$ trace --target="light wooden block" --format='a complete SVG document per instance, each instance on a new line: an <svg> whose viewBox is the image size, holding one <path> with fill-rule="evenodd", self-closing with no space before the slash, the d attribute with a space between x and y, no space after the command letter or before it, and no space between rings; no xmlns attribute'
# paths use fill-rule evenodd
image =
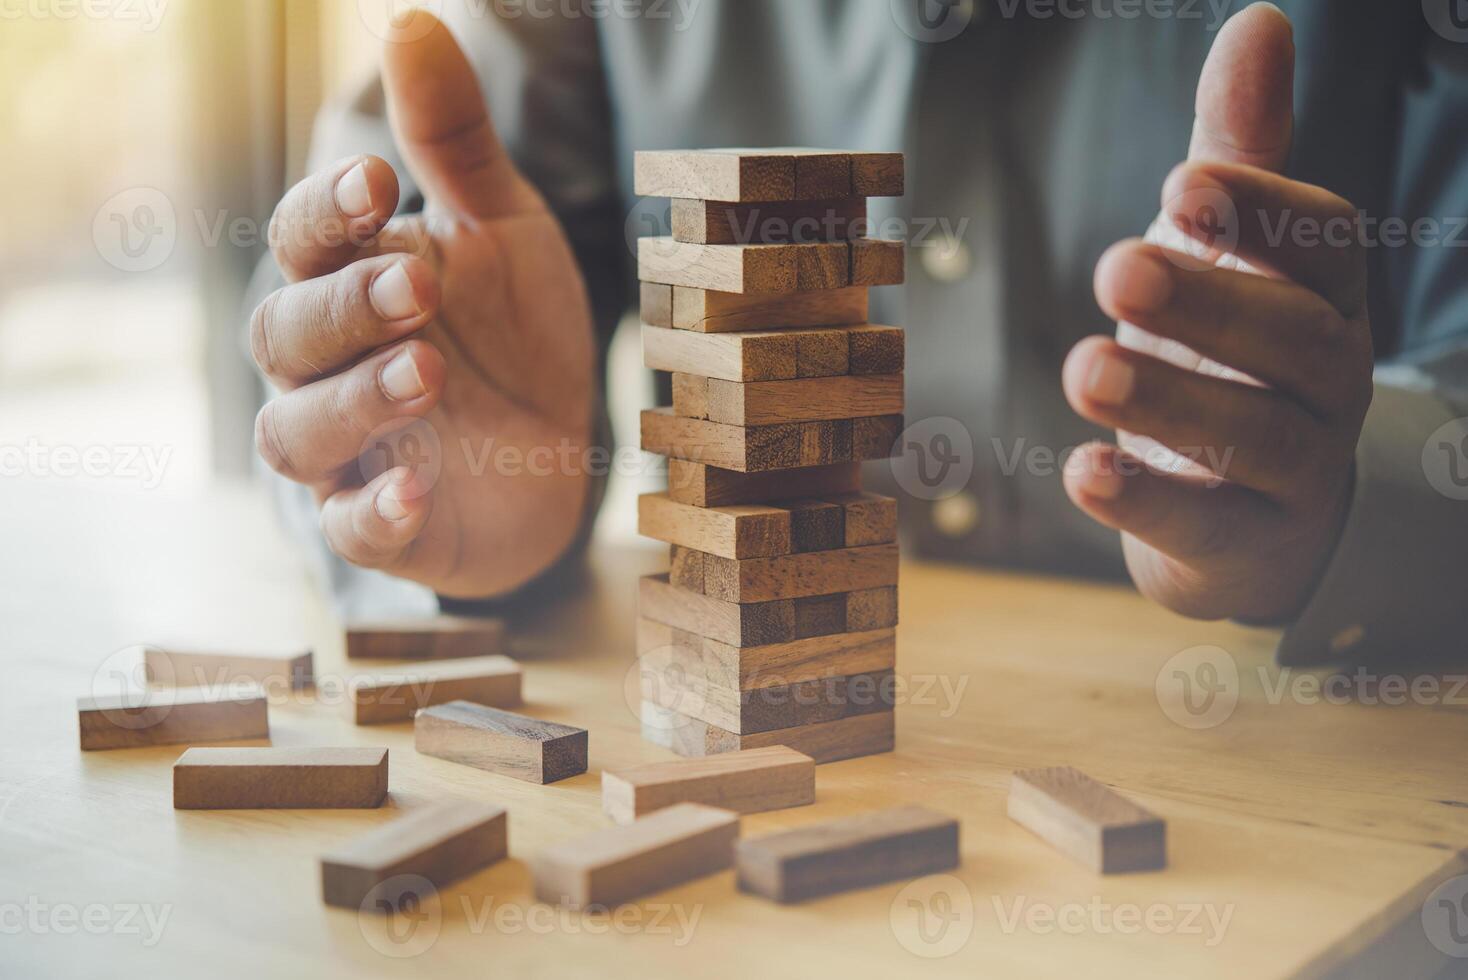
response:
<svg viewBox="0 0 1468 980"><path fill-rule="evenodd" d="M751 426L902 414L904 407L904 377L899 373L883 375L844 375L761 382L735 382L719 379L703 379L701 405L691 402L685 390L684 405L679 404L677 383L674 388L674 412L680 415L692 415L687 409L702 408L697 417L724 424Z"/></svg>
<svg viewBox="0 0 1468 980"><path fill-rule="evenodd" d="M896 374L902 371L903 331L899 328L868 324L826 328L720 333L710 333L664 328L643 323L641 333L646 368L737 382L772 381L854 374Z"/></svg>
<svg viewBox="0 0 1468 980"><path fill-rule="evenodd" d="M644 282L640 284L640 317L643 322L654 325L669 328L674 326L673 309L673 287L666 284Z"/></svg>
<svg viewBox="0 0 1468 980"><path fill-rule="evenodd" d="M583 773L587 770L588 734L584 729L541 720L464 701L455 701L422 709L415 717L415 747L419 753L535 783L549 783Z"/></svg>
<svg viewBox="0 0 1468 980"><path fill-rule="evenodd" d="M905 879L915 878L953 868L959 865L959 827L956 819L921 806L904 806L869 812L757 838L742 840L735 846L739 888L784 904Z"/></svg>
<svg viewBox="0 0 1468 980"><path fill-rule="evenodd" d="M672 544L670 551L669 581L674 587L691 591L700 594L704 593L703 568L704 553Z"/></svg>
<svg viewBox="0 0 1468 980"><path fill-rule="evenodd" d="M905 171L903 154L898 152L868 152L852 154L852 193L857 196L872 197L903 196L905 189Z"/></svg>
<svg viewBox="0 0 1468 980"><path fill-rule="evenodd" d="M668 463L668 495L673 501L698 507L708 507L769 502L797 497L815 497L859 491L861 480L860 463L846 463L781 471L746 474L693 461L669 458Z"/></svg>
<svg viewBox="0 0 1468 980"><path fill-rule="evenodd" d="M654 286L661 289L671 288L671 324L645 315L641 318L648 324L706 333L746 332L788 328L857 325L865 324L868 318L868 294L866 288L843 287L834 289L798 291L780 294L739 294L679 286ZM654 306L654 314L661 316L661 306Z"/></svg>
<svg viewBox="0 0 1468 980"><path fill-rule="evenodd" d="M826 290L850 286L851 250L845 242L819 243L708 245L678 241L670 236L638 238L638 276L641 281L744 294L786 293L801 290Z"/></svg>
<svg viewBox="0 0 1468 980"><path fill-rule="evenodd" d="M902 284L905 280L905 248L903 242L868 238L859 238L850 242L850 262L849 283L854 286L870 287Z"/></svg>
<svg viewBox="0 0 1468 980"><path fill-rule="evenodd" d="M415 712L421 708L450 701L461 700L494 707L514 707L522 701L522 671L520 665L509 657L467 658L437 664L377 670L370 674L353 677L347 686L357 725L411 720Z"/></svg>
<svg viewBox="0 0 1468 980"><path fill-rule="evenodd" d="M686 149L682 150L637 151L634 158L634 193L640 196L683 198L736 202L807 200L844 197L900 196L903 192L903 158L901 153L838 150L798 147Z"/></svg>
<svg viewBox="0 0 1468 980"><path fill-rule="evenodd" d="M1114 873L1160 869L1166 865L1165 821L1071 766L1018 771L1012 776L1007 815L1061 851L1097 873Z"/></svg>
<svg viewBox="0 0 1468 980"><path fill-rule="evenodd" d="M896 625L896 588L891 586L852 593L740 604L728 602L672 586L667 574L645 576L639 580L639 614L649 619L736 647L761 646L832 634L890 628ZM882 607L890 608L891 616L880 615Z"/></svg>
<svg viewBox="0 0 1468 980"><path fill-rule="evenodd" d="M739 818L736 813L695 803L682 803L659 810L629 824L602 829L579 838L562 841L540 851L530 863L538 899L575 908L609 907L729 868L739 831Z"/></svg>
<svg viewBox="0 0 1468 980"><path fill-rule="evenodd" d="M645 668L639 673L642 699L740 735L794 728L865 714L890 712L896 701L895 675L891 672L815 678L791 684L761 687L741 691L708 683L676 669L657 671Z"/></svg>
<svg viewBox="0 0 1468 980"><path fill-rule="evenodd" d="M388 749L372 747L324 747L194 748L187 749L173 765L174 808L178 809L335 808L375 808L381 805L388 791Z"/></svg>
<svg viewBox="0 0 1468 980"><path fill-rule="evenodd" d="M346 653L349 658L442 659L485 656L503 652L506 625L500 619L450 616L438 616L420 619L352 622L346 626Z"/></svg>
<svg viewBox="0 0 1468 980"><path fill-rule="evenodd" d="M654 811L682 803L699 803L743 814L774 810L812 804L815 799L815 762L808 756L782 745L734 752L707 759L656 763L603 773L602 786L603 812L616 823L629 823Z"/></svg>
<svg viewBox="0 0 1468 980"><path fill-rule="evenodd" d="M408 814L334 848L320 858L323 901L330 906L385 912L402 911L410 894L420 903L431 897L413 892L425 882L437 889L507 857L507 812L503 807L478 802L458 801L432 805Z"/></svg>
<svg viewBox="0 0 1468 980"><path fill-rule="evenodd" d="M80 748L88 751L185 743L269 738L268 705L265 693L257 688L245 691L217 687L158 689L77 699Z"/></svg>
<svg viewBox="0 0 1468 980"><path fill-rule="evenodd" d="M733 557L746 557L788 554L792 547L791 511L783 507L745 504L711 508L702 508L676 502L663 492L639 496L638 530L640 534L705 552Z"/></svg>
<svg viewBox="0 0 1468 980"><path fill-rule="evenodd" d="M150 684L174 687L220 687L248 680L267 688L303 689L312 685L314 676L312 652L308 649L291 648L279 650L210 648L193 643L169 643L165 645L148 645L143 649L145 677Z"/></svg>
<svg viewBox="0 0 1468 980"><path fill-rule="evenodd" d="M898 584L899 547L894 543L758 558L734 559L705 552L702 573L705 595L731 602L746 603L851 592Z"/></svg>
<svg viewBox="0 0 1468 980"><path fill-rule="evenodd" d="M891 671L896 665L896 636L893 628L826 635L780 643L740 648L639 616L637 631L638 655L644 670L659 672L676 669L691 677L736 691L791 684L815 678Z"/></svg>
<svg viewBox="0 0 1468 980"><path fill-rule="evenodd" d="M726 752L777 745L785 745L811 757L817 765L891 751L895 744L894 712L888 711L852 716L838 720L767 732L740 735L644 700L640 709L643 738L685 757L704 757Z"/></svg>
<svg viewBox="0 0 1468 980"><path fill-rule="evenodd" d="M903 426L902 415L854 419L844 419L757 426L737 426L677 416L671 407L644 410L641 416L641 447L645 451L747 473L887 458L893 453Z"/></svg>
<svg viewBox="0 0 1468 980"><path fill-rule="evenodd" d="M673 199L670 212L672 237L679 242L704 244L801 243L847 240L864 236L867 229L867 205L864 197L842 199L794 202L751 202L745 203L690 199Z"/></svg>
<svg viewBox="0 0 1468 980"><path fill-rule="evenodd" d="M683 417L705 419L709 417L708 393L711 379L704 377L680 372L671 374L672 407L674 414Z"/></svg>

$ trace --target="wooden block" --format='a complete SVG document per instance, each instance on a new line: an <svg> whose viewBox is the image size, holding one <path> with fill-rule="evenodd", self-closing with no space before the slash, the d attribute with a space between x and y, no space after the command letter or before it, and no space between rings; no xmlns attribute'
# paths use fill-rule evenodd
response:
<svg viewBox="0 0 1468 980"><path fill-rule="evenodd" d="M821 329L714 333L669 329L643 324L641 331L645 366L652 369L738 382L772 381L851 374L900 373L900 356L903 334L899 328L865 324ZM883 360L889 363L894 342L899 356L898 371L871 371ZM853 337L861 349L861 355L853 367L852 351ZM881 357L873 357L873 347L882 351Z"/></svg>
<svg viewBox="0 0 1468 980"><path fill-rule="evenodd" d="M791 513L787 508L767 505L732 505L714 508L701 508L673 501L666 493L640 495L638 530L641 535L705 552L730 557L749 557L788 554L792 548Z"/></svg>
<svg viewBox="0 0 1468 980"><path fill-rule="evenodd" d="M844 547L845 542L845 516L843 506L833 501L814 499L802 499L781 502L778 506L789 510L791 527L791 552L796 553L821 551Z"/></svg>
<svg viewBox="0 0 1468 980"><path fill-rule="evenodd" d="M672 286L672 327L704 333L722 333L804 327L855 325L864 324L868 316L868 296L866 288L847 287L824 290L809 290L778 294L742 294ZM660 326L668 326L645 316L644 322Z"/></svg>
<svg viewBox="0 0 1468 980"><path fill-rule="evenodd" d="M390 621L359 621L346 625L346 653L349 658L437 659L484 656L502 652L505 630L504 622L498 619L449 616L439 616L430 618Z"/></svg>
<svg viewBox="0 0 1468 980"><path fill-rule="evenodd" d="M717 379L703 379L699 389L701 404L685 394L685 409L679 408L675 375L675 413L726 424L748 426L901 414L904 408L904 381L902 373L883 375L839 375L790 380L740 383ZM696 407L702 414L692 415Z"/></svg>
<svg viewBox="0 0 1468 980"><path fill-rule="evenodd" d="M589 734L583 729L541 720L464 701L454 701L420 710L415 717L415 747L419 753L536 783L549 783L586 772Z"/></svg>
<svg viewBox="0 0 1468 980"><path fill-rule="evenodd" d="M640 318L642 322L663 327L673 327L673 287L665 284L642 282L640 286Z"/></svg>
<svg viewBox="0 0 1468 980"><path fill-rule="evenodd" d="M796 639L794 599L742 605L715 600L688 590L673 587L666 576L644 576L639 582L639 614L652 620L712 638L732 646L753 646L790 641Z"/></svg>
<svg viewBox="0 0 1468 980"><path fill-rule="evenodd" d="M602 811L615 822L625 824L654 811L682 803L699 803L743 814L774 810L812 804L815 799L814 761L808 756L782 745L723 754L707 760L691 760L649 764L621 770L602 772Z"/></svg>
<svg viewBox="0 0 1468 980"><path fill-rule="evenodd" d="M313 685L313 653L308 649L291 648L282 650L232 650L171 642L165 645L148 645L143 650L145 676L150 684L174 687L220 687L243 681L252 681L266 688L302 689Z"/></svg>
<svg viewBox="0 0 1468 980"><path fill-rule="evenodd" d="M898 598L896 586L853 591L844 596L844 614L846 631L861 632L895 627L898 622Z"/></svg>
<svg viewBox="0 0 1468 980"><path fill-rule="evenodd" d="M796 198L795 159L790 154L732 150L685 150L637 151L634 157L634 193L639 196L706 199L732 201L787 200Z"/></svg>
<svg viewBox="0 0 1468 980"><path fill-rule="evenodd" d="M479 802L459 801L433 805L410 813L332 849L321 857L322 894L325 904L338 907L388 912L402 910L410 893L421 903L431 896L414 893L426 881L437 889L507 857L507 811L502 807Z"/></svg>
<svg viewBox="0 0 1468 980"><path fill-rule="evenodd" d="M670 407L642 411L641 420L641 447L644 451L747 473L886 458L892 453L902 428L902 416L817 421L757 426L737 426L677 416ZM861 433L860 452L855 452L857 431Z"/></svg>
<svg viewBox="0 0 1468 980"><path fill-rule="evenodd" d="M796 351L796 377L806 379L848 374L849 368L849 330L831 331L807 331L795 335Z"/></svg>
<svg viewBox="0 0 1468 980"><path fill-rule="evenodd" d="M851 251L845 242L817 243L709 245L677 241L669 235L638 238L638 278L643 281L743 294L787 293L792 291L833 289L850 285Z"/></svg>
<svg viewBox="0 0 1468 980"><path fill-rule="evenodd" d="M671 380L673 414L683 417L701 419L707 419L709 415L708 395L710 379L705 377L683 373L672 373Z"/></svg>
<svg viewBox="0 0 1468 980"><path fill-rule="evenodd" d="M902 806L866 813L738 842L735 849L739 888L784 904L934 873L959 865L959 828L956 819L920 806Z"/></svg>
<svg viewBox="0 0 1468 980"><path fill-rule="evenodd" d="M851 285L865 287L902 284L905 280L905 250L903 242L868 238L859 238L850 242L850 271L848 279Z"/></svg>
<svg viewBox="0 0 1468 980"><path fill-rule="evenodd" d="M818 764L892 751L895 745L894 712L888 711L852 716L838 720L776 731L740 735L644 701L640 710L643 738L685 757L702 757L727 752L776 745L785 745L811 757Z"/></svg>
<svg viewBox="0 0 1468 980"><path fill-rule="evenodd" d="M895 152L866 152L852 154L852 194L863 197L903 196L905 188L905 175L903 154Z"/></svg>
<svg viewBox="0 0 1468 980"><path fill-rule="evenodd" d="M173 765L174 808L178 809L335 808L375 808L381 805L388 791L388 750L384 747L312 747L212 748L188 748Z"/></svg>
<svg viewBox="0 0 1468 980"><path fill-rule="evenodd" d="M659 670L643 668L640 673L642 699L740 735L799 727L869 713L890 711L896 702L895 675L889 671L867 674L815 678L791 684L760 687L742 691L715 685L689 675L675 668Z"/></svg>
<svg viewBox="0 0 1468 980"><path fill-rule="evenodd" d="M851 631L847 619L847 596L842 594L803 597L791 600L794 606L794 639L803 639Z"/></svg>
<svg viewBox="0 0 1468 980"><path fill-rule="evenodd" d="M451 701L460 700L496 707L514 707L522 701L522 671L520 665L509 657L497 656L461 659L446 663L375 671L371 674L353 677L347 686L354 708L356 725L410 720L418 709Z"/></svg>
<svg viewBox="0 0 1468 980"><path fill-rule="evenodd" d="M843 538L841 546L851 548L897 541L897 501L893 498L866 492L843 493L824 497L822 502L839 507L843 516L842 525Z"/></svg>
<svg viewBox="0 0 1468 980"><path fill-rule="evenodd" d="M1008 800L1008 815L1061 851L1097 873L1113 873L1162 869L1166 864L1165 827L1163 820L1078 770L1067 766L1014 772Z"/></svg>
<svg viewBox="0 0 1468 980"><path fill-rule="evenodd" d="M904 332L899 328L876 325L861 325L848 330L848 346L849 373L856 375L878 375L901 374L905 365Z"/></svg>
<svg viewBox="0 0 1468 980"><path fill-rule="evenodd" d="M896 651L895 630L891 628L853 633L841 633L766 645L740 648L644 618L639 618L637 634L639 658L645 670L660 672L671 669L680 670L688 676L737 691L761 687L787 685L814 678L890 671L895 667Z"/></svg>
<svg viewBox="0 0 1468 980"><path fill-rule="evenodd" d="M712 507L744 503L759 503L789 498L792 494L801 497L849 493L860 488L860 464L848 463L783 471L745 474L692 461L670 458L668 462L669 497L677 502L700 507Z"/></svg>
<svg viewBox="0 0 1468 980"><path fill-rule="evenodd" d="M118 695L77 699L77 705L81 750L96 750L198 742L264 738L269 737L268 704L264 691L257 688L242 693L231 688L175 688L130 692Z"/></svg>
<svg viewBox="0 0 1468 980"><path fill-rule="evenodd" d="M705 554L703 568L704 595L737 603L762 602L778 599L828 595L897 585L899 556L897 543L864 546L760 558L732 559L713 554Z"/></svg>
<svg viewBox="0 0 1468 980"><path fill-rule="evenodd" d="M688 590L700 594L704 594L704 584L703 569L705 553L673 544L670 549L670 563L669 578L670 584L676 588Z"/></svg>
<svg viewBox="0 0 1468 980"><path fill-rule="evenodd" d="M583 837L559 842L544 849L530 861L538 899L575 908L609 907L728 868L739 831L739 816L734 812L694 803L680 803L654 812L627 825L601 829Z"/></svg>
<svg viewBox="0 0 1468 980"><path fill-rule="evenodd" d="M675 198L671 203L671 236L678 241L703 244L802 243L847 240L864 236L867 228L867 205L864 197L830 200L793 202L759 202L745 203Z"/></svg>

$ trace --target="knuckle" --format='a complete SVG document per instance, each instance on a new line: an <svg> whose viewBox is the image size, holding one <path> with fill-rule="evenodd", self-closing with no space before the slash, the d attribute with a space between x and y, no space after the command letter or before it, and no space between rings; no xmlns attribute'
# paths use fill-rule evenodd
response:
<svg viewBox="0 0 1468 980"><path fill-rule="evenodd" d="M257 451L265 463L275 472L288 478L295 479L299 471L288 450L286 441L282 437L279 426L277 400L266 404L256 416L255 427L255 439Z"/></svg>
<svg viewBox="0 0 1468 980"><path fill-rule="evenodd" d="M279 353L280 339L277 334L281 302L281 290L275 290L259 303L252 312L249 331L249 339L252 356L258 368L269 377L280 377L284 366L281 361Z"/></svg>

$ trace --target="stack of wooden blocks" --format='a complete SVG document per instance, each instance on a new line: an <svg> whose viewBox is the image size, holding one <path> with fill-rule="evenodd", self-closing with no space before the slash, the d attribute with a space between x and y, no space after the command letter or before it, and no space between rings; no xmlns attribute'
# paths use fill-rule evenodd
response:
<svg viewBox="0 0 1468 980"><path fill-rule="evenodd" d="M904 335L899 328L868 324L868 288L903 282L903 243L868 237L867 198L903 195L902 154L789 149L642 152L635 159L636 194L671 198L671 236L638 241L645 365L672 374L673 405L643 413L642 448L668 457L669 490L640 498L639 533L671 544L671 571L640 582L638 639L644 736L687 756L786 744L823 763L892 749L898 559L895 500L861 491L860 463L890 457L903 427Z"/></svg>

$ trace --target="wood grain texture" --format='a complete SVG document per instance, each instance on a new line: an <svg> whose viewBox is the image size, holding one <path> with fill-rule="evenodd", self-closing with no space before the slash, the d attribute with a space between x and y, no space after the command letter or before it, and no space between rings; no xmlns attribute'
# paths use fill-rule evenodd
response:
<svg viewBox="0 0 1468 980"><path fill-rule="evenodd" d="M1166 865L1166 825L1160 818L1071 766L1016 771L1011 778L1007 815L1077 861L1098 873L1117 873L1160 869Z"/></svg>
<svg viewBox="0 0 1468 980"><path fill-rule="evenodd" d="M435 890L507 857L507 811L501 806L473 801L453 801L433 804L407 814L329 850L320 859L323 902L329 906L384 912L402 911L410 899L420 905L434 897L416 890L429 891L424 881Z"/></svg>
<svg viewBox="0 0 1468 980"><path fill-rule="evenodd" d="M791 553L799 553L829 550L842 547L845 542L845 513L841 504L828 500L814 499L800 499L780 502L778 506L789 511L791 524Z"/></svg>
<svg viewBox="0 0 1468 980"><path fill-rule="evenodd" d="M672 403L673 414L683 417L705 419L709 417L708 391L711 379L696 375L676 372L671 375Z"/></svg>
<svg viewBox="0 0 1468 980"><path fill-rule="evenodd" d="M746 203L690 199L673 199L670 211L672 237L679 242L706 244L773 244L842 241L865 236L867 228L867 205L864 197L794 202L750 202Z"/></svg>
<svg viewBox="0 0 1468 980"><path fill-rule="evenodd" d="M587 771L588 731L464 701L455 701L423 709L416 714L414 724L415 747L419 753L538 784L551 783Z"/></svg>
<svg viewBox="0 0 1468 980"><path fill-rule="evenodd" d="M816 497L828 494L843 494L859 490L861 481L860 464L846 463L792 470L747 474L671 457L668 462L668 495L674 501L699 507L709 507L770 502L797 497Z"/></svg>
<svg viewBox="0 0 1468 980"><path fill-rule="evenodd" d="M851 716L838 720L761 733L737 734L644 700L640 709L643 739L686 757L697 758L726 752L777 745L784 745L811 757L817 765L894 751L895 743L894 711L887 711Z"/></svg>
<svg viewBox="0 0 1468 980"><path fill-rule="evenodd" d="M444 615L431 618L383 621L355 621L346 625L346 653L349 658L438 659L485 656L503 652L505 625L501 619Z"/></svg>
<svg viewBox="0 0 1468 980"><path fill-rule="evenodd" d="M706 379L701 387L701 404L685 395L684 407L680 409L675 385L674 411L680 415L693 415L691 409L702 409L697 417L720 423L745 426L902 414L904 407L904 376L899 373L882 375L841 375L777 381L739 383L718 379Z"/></svg>
<svg viewBox="0 0 1468 980"><path fill-rule="evenodd" d="M850 259L849 283L854 286L870 287L902 284L905 280L905 247L903 242L869 238L857 238L849 243Z"/></svg>
<svg viewBox="0 0 1468 980"><path fill-rule="evenodd" d="M638 151L634 157L634 193L640 196L686 198L736 202L806 200L840 197L902 196L903 190L903 158L901 153L835 150L799 147L689 149L683 150Z"/></svg>
<svg viewBox="0 0 1468 980"><path fill-rule="evenodd" d="M755 426L737 426L677 416L670 406L641 412L641 449L653 453L746 473L770 471L886 458L892 454L902 427L902 416L830 420Z"/></svg>
<svg viewBox="0 0 1468 980"><path fill-rule="evenodd" d="M666 284L644 282L640 284L639 308L641 321L652 325L670 328L674 326L673 305L673 297L674 287Z"/></svg>
<svg viewBox="0 0 1468 980"><path fill-rule="evenodd" d="M884 416L856 418L851 420L852 459L859 461L885 459L899 453L898 441L904 428L904 418L900 415L886 415Z"/></svg>
<svg viewBox="0 0 1468 980"><path fill-rule="evenodd" d="M753 294L787 293L802 290L827 290L849 286L853 253L845 242L816 243L708 245L678 241L669 236L650 236L638 239L638 276L641 281L734 293Z"/></svg>
<svg viewBox="0 0 1468 980"><path fill-rule="evenodd" d="M645 316L642 320L650 324L706 333L746 332L788 328L857 325L866 323L868 316L868 293L866 288L843 287L834 289L798 291L780 294L741 294L715 291L683 286L672 286L671 324L662 323Z"/></svg>
<svg viewBox="0 0 1468 980"><path fill-rule="evenodd" d="M905 171L903 154L896 152L864 152L852 154L852 194L865 197L901 197L905 191Z"/></svg>
<svg viewBox="0 0 1468 980"><path fill-rule="evenodd" d="M680 803L654 812L629 824L610 827L544 848L529 862L538 899L574 908L609 907L727 868L731 863L733 845L739 834L739 818L736 813L695 803Z"/></svg>
<svg viewBox="0 0 1468 980"><path fill-rule="evenodd" d="M88 751L186 743L269 738L268 701L262 689L237 691L229 687L154 689L110 696L79 698L77 704L80 749Z"/></svg>
<svg viewBox="0 0 1468 980"><path fill-rule="evenodd" d="M669 581L672 586L699 594L704 594L703 566L705 553L676 545L671 545L670 552Z"/></svg>
<svg viewBox="0 0 1468 980"><path fill-rule="evenodd" d="M892 672L814 678L796 683L737 690L709 683L686 674L676 664L660 669L640 665L641 699L740 735L800 727L864 714L887 712L896 704L896 680Z"/></svg>
<svg viewBox="0 0 1468 980"><path fill-rule="evenodd" d="M905 337L902 328L866 324L854 327L847 332L849 372L854 375L881 375L900 374L905 368Z"/></svg>
<svg viewBox="0 0 1468 980"><path fill-rule="evenodd" d="M676 502L663 492L639 496L638 532L642 535L708 553L732 557L748 557L787 554L792 550L792 523L790 509L775 506L744 504L710 508L702 508Z"/></svg>
<svg viewBox="0 0 1468 980"><path fill-rule="evenodd" d="M703 566L704 595L736 603L761 602L777 599L827 595L896 585L898 578L899 547L894 543L759 558L733 559L706 553Z"/></svg>
<svg viewBox="0 0 1468 980"><path fill-rule="evenodd" d="M290 648L277 651L212 648L185 642L170 642L165 644L146 646L143 651L145 676L149 684L173 687L219 687L243 681L252 681L267 689L299 690L310 687L314 681L313 656L309 649Z"/></svg>
<svg viewBox="0 0 1468 980"><path fill-rule="evenodd" d="M844 596L845 629L851 632L859 632L896 627L898 620L898 594L895 586L854 591Z"/></svg>
<svg viewBox="0 0 1468 980"><path fill-rule="evenodd" d="M261 809L375 808L381 805L388 791L388 748L350 746L332 747L188 748L173 765L173 795L175 809Z"/></svg>
<svg viewBox="0 0 1468 980"><path fill-rule="evenodd" d="M780 643L740 648L639 616L637 630L638 652L641 668L658 672L676 669L690 677L735 690L791 684L814 678L893 670L896 658L896 636L893 628L820 636Z"/></svg>
<svg viewBox="0 0 1468 980"><path fill-rule="evenodd" d="M842 546L850 548L897 541L898 525L897 499L877 494L859 491L854 493L834 494L822 498L824 502L839 507L842 515Z"/></svg>
<svg viewBox="0 0 1468 980"><path fill-rule="evenodd" d="M736 862L739 888L782 903L789 903L948 870L959 865L959 827L956 819L921 806L905 806L878 810L756 838L741 840L736 847Z"/></svg>
<svg viewBox="0 0 1468 980"><path fill-rule="evenodd" d="M356 724L374 724L410 720L418 709L450 701L461 700L494 707L514 707L522 701L522 670L518 663L506 656L460 659L444 663L376 670L370 674L354 676L347 684Z"/></svg>
<svg viewBox="0 0 1468 980"><path fill-rule="evenodd" d="M853 374L893 374L901 372L903 333L900 328L866 324L841 327L716 333L671 329L643 324L641 330L645 366L652 369L738 382L771 381Z"/></svg>
<svg viewBox="0 0 1468 980"><path fill-rule="evenodd" d="M666 575L644 576L640 581L638 607L641 615L653 620L715 639L733 646L753 646L789 641L796 638L794 600L742 605L725 602L672 586Z"/></svg>
<svg viewBox="0 0 1468 980"><path fill-rule="evenodd" d="M776 746L726 753L709 759L654 763L602 773L602 811L616 823L629 823L651 812L681 803L699 803L743 814L808 805L815 801L815 764L812 758L788 747Z"/></svg>

